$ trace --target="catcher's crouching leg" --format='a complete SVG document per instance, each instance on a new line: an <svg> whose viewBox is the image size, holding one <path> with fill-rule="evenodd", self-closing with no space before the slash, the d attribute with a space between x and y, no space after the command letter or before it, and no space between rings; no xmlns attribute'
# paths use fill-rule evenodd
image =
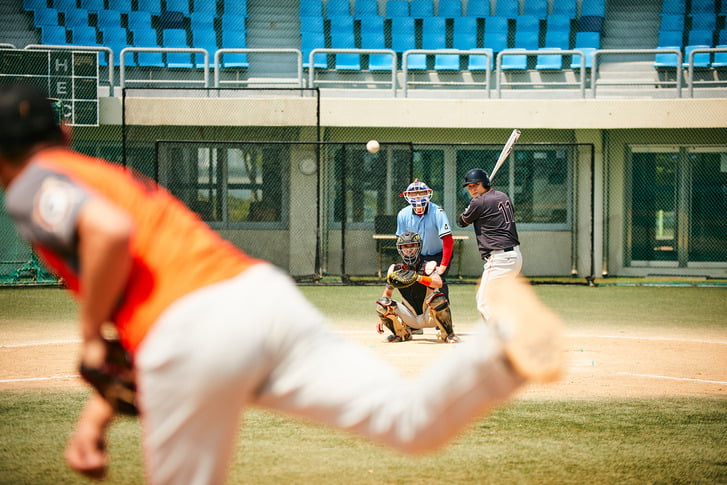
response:
<svg viewBox="0 0 727 485"><path fill-rule="evenodd" d="M381 324L391 331L392 335L387 336L387 341L392 343L406 341L411 339L411 334L406 326L402 324L398 316L396 302L391 300L385 301L379 300L377 303L377 312Z"/></svg>
<svg viewBox="0 0 727 485"><path fill-rule="evenodd" d="M459 337L454 333L450 308L448 300L444 293L438 292L430 295L428 304L430 309L431 315L435 322L439 330L439 336L445 343L455 343L460 341Z"/></svg>

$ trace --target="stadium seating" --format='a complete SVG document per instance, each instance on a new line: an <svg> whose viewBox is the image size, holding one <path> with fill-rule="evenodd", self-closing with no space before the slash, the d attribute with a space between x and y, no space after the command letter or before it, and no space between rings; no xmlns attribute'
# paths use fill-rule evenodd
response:
<svg viewBox="0 0 727 485"><path fill-rule="evenodd" d="M443 49L447 48L446 39L446 20L442 17L428 17L423 19L422 24L422 49ZM407 61L407 68L410 70L422 70L427 69L427 56L424 54L413 54L408 56Z"/></svg>
<svg viewBox="0 0 727 485"><path fill-rule="evenodd" d="M104 0L79 0L79 7L88 11L95 12L103 11L106 7L105 6Z"/></svg>
<svg viewBox="0 0 727 485"><path fill-rule="evenodd" d="M189 0L165 0L166 7L165 10L168 11L175 11L180 12L187 17L191 13L190 4Z"/></svg>
<svg viewBox="0 0 727 485"><path fill-rule="evenodd" d="M484 48L490 48L495 54L499 52L508 48L508 32L495 31L493 32L489 31L485 31L484 35L483 44Z"/></svg>
<svg viewBox="0 0 727 485"><path fill-rule="evenodd" d="M525 55L516 54L514 51L522 51L527 50L522 48L513 48L505 54L502 54L500 67L502 71L515 70L523 70L527 69L527 56ZM514 52L511 55L510 51Z"/></svg>
<svg viewBox="0 0 727 485"><path fill-rule="evenodd" d="M662 7L661 14L677 14L686 15L686 0L662 0Z"/></svg>
<svg viewBox="0 0 727 485"><path fill-rule="evenodd" d="M552 30L545 33L544 48L558 48L564 50L570 49L570 35L564 31Z"/></svg>
<svg viewBox="0 0 727 485"><path fill-rule="evenodd" d="M387 0L385 6L386 18L405 17L409 17L409 4L408 0Z"/></svg>
<svg viewBox="0 0 727 485"><path fill-rule="evenodd" d="M519 6L519 2L510 0L496 0L495 11L495 15L511 19L513 19L520 15Z"/></svg>
<svg viewBox="0 0 727 485"><path fill-rule="evenodd" d="M67 36L65 27L56 25L45 25L40 27L40 40L42 44L51 45L63 45L67 44Z"/></svg>
<svg viewBox="0 0 727 485"><path fill-rule="evenodd" d="M52 0L52 7L59 11L64 11L77 8L76 0Z"/></svg>
<svg viewBox="0 0 727 485"><path fill-rule="evenodd" d="M477 40L477 17L457 17L453 19L453 33L452 46L456 49L466 50L479 47Z"/></svg>
<svg viewBox="0 0 727 485"><path fill-rule="evenodd" d="M494 69L495 65L495 55L492 49L488 48L479 48L473 50L480 51L489 53L490 59L488 67L488 57L484 55L470 55L468 58L468 62L467 69L470 71L478 71L490 69L490 70Z"/></svg>
<svg viewBox="0 0 727 485"><path fill-rule="evenodd" d="M311 50L318 48L325 48L326 46L325 34L322 32L301 32L301 47L303 67L309 68L309 58ZM327 68L327 60L325 55L317 55L314 60L314 68Z"/></svg>
<svg viewBox="0 0 727 485"><path fill-rule="evenodd" d="M166 29L162 31L162 47L169 48L190 48L189 44L187 40L187 32L183 29ZM190 68L194 66L192 62L191 54L187 53L166 53L166 66L172 68Z"/></svg>
<svg viewBox="0 0 727 485"><path fill-rule="evenodd" d="M537 50L539 47L539 33L531 31L516 31L514 45L514 49L523 50ZM527 68L528 62L528 55L507 55L503 56L501 65L503 70L523 70Z"/></svg>
<svg viewBox="0 0 727 485"><path fill-rule="evenodd" d="M350 5L349 0L327 0L326 7L326 17L328 18L344 16L351 16Z"/></svg>
<svg viewBox="0 0 727 485"><path fill-rule="evenodd" d="M690 15L700 14L705 13L714 14L716 11L716 5L715 0L690 0Z"/></svg>
<svg viewBox="0 0 727 485"><path fill-rule="evenodd" d="M70 9L64 12L63 13L64 21L64 25L67 30L77 26L89 26L89 20L88 11L84 9L77 9Z"/></svg>
<svg viewBox="0 0 727 485"><path fill-rule="evenodd" d="M57 10L50 8L40 8L33 12L34 25L37 27L52 26L59 26L59 18Z"/></svg>
<svg viewBox="0 0 727 485"><path fill-rule="evenodd" d="M247 47L246 38L246 32L242 30L234 31L228 31L222 30L221 35L221 47L228 49L239 49ZM248 56L244 53L227 53L222 56L221 66L225 68L245 68L249 67Z"/></svg>
<svg viewBox="0 0 727 485"><path fill-rule="evenodd" d="M162 12L161 0L137 0L137 10L151 13L157 15Z"/></svg>
<svg viewBox="0 0 727 485"><path fill-rule="evenodd" d="M416 48L415 21L410 17L395 17L391 19L391 48L398 54L408 50Z"/></svg>
<svg viewBox="0 0 727 485"><path fill-rule="evenodd" d="M22 6L23 10L28 11L34 11L40 9L48 8L47 0L22 0Z"/></svg>
<svg viewBox="0 0 727 485"><path fill-rule="evenodd" d="M713 12L711 13L702 13L694 14L690 15L691 22L690 23L690 29L695 30L710 30L714 31L717 27L717 15Z"/></svg>
<svg viewBox="0 0 727 485"><path fill-rule="evenodd" d="M248 16L247 0L223 0L223 11L224 15L231 14L246 17ZM305 0L305 4L306 3L312 0Z"/></svg>
<svg viewBox="0 0 727 485"><path fill-rule="evenodd" d="M547 70L561 70L563 67L563 56L554 54L540 54L536 56L536 60L535 69L540 71ZM546 49L554 50L559 48L550 48L546 47Z"/></svg>
<svg viewBox="0 0 727 485"><path fill-rule="evenodd" d="M601 17L605 17L606 13L606 9L605 0L582 0L581 4L580 17L589 16Z"/></svg>
<svg viewBox="0 0 727 485"><path fill-rule="evenodd" d="M485 33L503 32L507 34L509 30L509 22L507 17L499 16L491 16L486 18L485 19Z"/></svg>
<svg viewBox="0 0 727 485"><path fill-rule="evenodd" d="M360 19L379 15L378 4L378 0L355 0L354 9L354 14L355 18Z"/></svg>
<svg viewBox="0 0 727 485"><path fill-rule="evenodd" d="M159 16L159 27L162 29L181 29L185 28L185 17L183 13L179 11L163 11Z"/></svg>
<svg viewBox="0 0 727 485"><path fill-rule="evenodd" d="M532 15L540 20L544 20L548 14L548 0L525 0L523 7L523 15Z"/></svg>
<svg viewBox="0 0 727 485"><path fill-rule="evenodd" d="M355 49L356 47L353 21L353 17L349 16L338 16L330 18L330 47L337 49ZM361 70L360 54L355 54L343 53L335 55L335 69L340 70Z"/></svg>
<svg viewBox="0 0 727 485"><path fill-rule="evenodd" d="M567 15L561 14L551 14L546 17L546 32L551 31L561 31L570 33L572 29L571 24L571 19Z"/></svg>
<svg viewBox="0 0 727 485"><path fill-rule="evenodd" d="M585 67L589 70L592 66L593 52L600 48L600 33L596 32L577 32L575 38L574 49L582 51L585 57ZM572 56L571 68L576 69L580 68L580 58L576 55Z"/></svg>
<svg viewBox="0 0 727 485"><path fill-rule="evenodd" d="M711 63L711 54L708 52L699 53L693 54L692 64L694 68L708 68ZM685 46L683 62L682 67L687 68L689 67L689 60L690 54L693 50L698 49L710 48L712 45L688 45Z"/></svg>
<svg viewBox="0 0 727 485"><path fill-rule="evenodd" d="M555 0L552 5L551 14L561 14L573 19L577 18L577 5L576 0Z"/></svg>
<svg viewBox="0 0 727 485"><path fill-rule="evenodd" d="M727 44L727 28L725 28L718 31L717 40L717 44L719 45L723 45Z"/></svg>
<svg viewBox="0 0 727 485"><path fill-rule="evenodd" d="M140 28L132 31L134 47L139 47L143 48L148 47L159 47L157 36L157 31L154 29L144 29ZM136 55L136 65L140 66L155 67L164 67L163 57L161 52L138 52Z"/></svg>
<svg viewBox="0 0 727 485"><path fill-rule="evenodd" d="M720 69L727 68L727 51L723 52L715 52L714 55L713 61L711 66L716 69ZM727 44L720 44L715 47L719 48L727 49Z"/></svg>
<svg viewBox="0 0 727 485"><path fill-rule="evenodd" d="M97 36L97 32L95 28L87 25L76 25L70 29L71 37L71 44L75 45L90 46L99 45Z"/></svg>
<svg viewBox="0 0 727 485"><path fill-rule="evenodd" d="M193 33L199 30L215 30L215 14L210 11L195 11L190 14L189 19L190 25L190 29Z"/></svg>
<svg viewBox="0 0 727 485"><path fill-rule="evenodd" d="M146 29L152 29L152 22L151 13L146 11L130 11L127 15L127 27L129 30Z"/></svg>
<svg viewBox="0 0 727 485"><path fill-rule="evenodd" d="M578 30L580 31L603 32L604 18L605 17L588 15L579 17L578 22Z"/></svg>
<svg viewBox="0 0 727 485"><path fill-rule="evenodd" d="M299 17L308 17L323 16L323 2L320 0L306 0L300 2L299 13Z"/></svg>
<svg viewBox="0 0 727 485"><path fill-rule="evenodd" d="M376 16L369 17L365 17L360 20L360 38L361 36L360 47L363 49L387 49L384 31L384 22L382 17ZM373 71L391 71L392 67L392 62L391 55L383 54L370 54L368 57L368 70Z"/></svg>
<svg viewBox="0 0 727 485"><path fill-rule="evenodd" d="M714 36L713 31L709 30L690 30L687 34L687 45L703 45L712 46L713 44Z"/></svg>
<svg viewBox="0 0 727 485"><path fill-rule="evenodd" d="M678 31L683 32L685 28L685 16L682 14L660 14L660 25L659 30L668 31Z"/></svg>
<svg viewBox="0 0 727 485"><path fill-rule="evenodd" d="M659 31L657 39L657 47L668 47L676 46L681 48L684 44L683 37L683 33L679 31Z"/></svg>
<svg viewBox="0 0 727 485"><path fill-rule="evenodd" d="M130 46L128 39L128 33L125 27L116 27L108 26L100 30L101 38L104 46L109 47L114 52L114 63L117 67L120 62L120 52L125 48ZM106 56L100 56L99 59L103 60ZM102 62L102 66L106 64Z"/></svg>
<svg viewBox="0 0 727 485"><path fill-rule="evenodd" d="M349 34L353 39L354 33L354 18L348 14L344 16L337 16L329 17L329 28L331 34L338 33Z"/></svg>
<svg viewBox="0 0 727 485"><path fill-rule="evenodd" d="M660 69L664 68L667 69L673 69L679 67L678 62L678 58L676 54L672 53L657 53L654 60L653 67ZM661 46L656 48L660 50L675 49L680 50L680 47L676 46Z"/></svg>
<svg viewBox="0 0 727 485"><path fill-rule="evenodd" d="M437 15L443 18L451 18L458 17L462 16L463 12L461 0L450 0L442 1L440 0L438 4Z"/></svg>
<svg viewBox="0 0 727 485"><path fill-rule="evenodd" d="M107 7L110 10L115 10L126 13L132 11L132 0L108 0Z"/></svg>
<svg viewBox="0 0 727 485"><path fill-rule="evenodd" d="M515 18L516 24L516 32L540 32L540 22L538 18L532 15L520 15Z"/></svg>
<svg viewBox="0 0 727 485"><path fill-rule="evenodd" d="M485 18L491 16L491 7L490 0L468 0L466 14L468 17Z"/></svg>
<svg viewBox="0 0 727 485"><path fill-rule="evenodd" d="M246 17L240 15L232 14L226 14L221 17L221 22L222 32L229 31L246 31Z"/></svg>
<svg viewBox="0 0 727 485"><path fill-rule="evenodd" d="M416 18L421 18L430 17L434 16L434 5L432 0L411 0L409 6L409 16Z"/></svg>
<svg viewBox="0 0 727 485"><path fill-rule="evenodd" d="M122 24L121 12L114 10L102 10L96 13L97 17L96 26L100 29L108 27L120 27Z"/></svg>
<svg viewBox="0 0 727 485"><path fill-rule="evenodd" d="M208 51L210 55L210 61L218 47L217 33L215 30L201 29L192 30L192 43L194 47L204 49Z"/></svg>
<svg viewBox="0 0 727 485"><path fill-rule="evenodd" d="M305 17L300 17L300 32L325 32L325 22L323 16L307 16Z"/></svg>

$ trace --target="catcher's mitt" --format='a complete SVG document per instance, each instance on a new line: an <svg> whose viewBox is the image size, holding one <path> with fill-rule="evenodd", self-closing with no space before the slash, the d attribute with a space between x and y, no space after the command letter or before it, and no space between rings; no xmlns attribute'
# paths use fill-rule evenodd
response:
<svg viewBox="0 0 727 485"><path fill-rule="evenodd" d="M418 275L415 271L408 269L401 269L390 272L387 276L387 283L395 288L404 288L413 285L417 280Z"/></svg>
<svg viewBox="0 0 727 485"><path fill-rule="evenodd" d="M90 367L81 363L79 369L81 377L87 382L108 402L112 405L113 409L119 413L133 416L138 415L138 409L136 403L136 385L132 359L130 355L122 346L118 340L106 340L106 361L99 367Z"/></svg>

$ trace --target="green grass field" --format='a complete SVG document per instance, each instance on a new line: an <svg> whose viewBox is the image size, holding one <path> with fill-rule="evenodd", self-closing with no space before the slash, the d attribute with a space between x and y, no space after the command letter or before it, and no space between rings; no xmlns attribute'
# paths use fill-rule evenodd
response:
<svg viewBox="0 0 727 485"><path fill-rule="evenodd" d="M255 409L247 413L229 483L404 484L437 484L441 483L558 484L727 483L727 393L724 386L715 393L690 396L621 398L593 398L586 386L581 397L517 399L477 422L464 434L438 453L417 457L404 456L342 433ZM727 288L688 288L537 286L538 294L564 317L569 332L595 328L631 332L689 329L727 338ZM63 446L87 392L73 387L0 390L0 484L64 484L89 483L67 469L62 459ZM36 327L50 333L74 325L75 306L60 290L46 289L0 290L0 347L8 330L21 326ZM310 287L300 288L337 326L366 326L360 329L373 329L373 303L382 289L377 287ZM124 417L115 423L110 434L111 469L107 484L143 484L139 422ZM456 285L451 288L454 318L466 322L475 320L474 285Z"/></svg>

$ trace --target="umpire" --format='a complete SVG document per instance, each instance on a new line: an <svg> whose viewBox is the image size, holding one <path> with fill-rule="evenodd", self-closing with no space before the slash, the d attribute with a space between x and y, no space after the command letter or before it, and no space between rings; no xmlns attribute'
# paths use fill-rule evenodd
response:
<svg viewBox="0 0 727 485"><path fill-rule="evenodd" d="M522 267L522 257L519 247L519 240L514 215L514 207L508 195L492 188L488 174L482 168L476 168L467 172L462 186L466 187L472 199L467 207L457 218L457 226L464 227L473 224L479 251L484 262L481 280L476 296L477 307L486 323L491 317L490 305L486 297L486 287L494 279L518 275Z"/></svg>

